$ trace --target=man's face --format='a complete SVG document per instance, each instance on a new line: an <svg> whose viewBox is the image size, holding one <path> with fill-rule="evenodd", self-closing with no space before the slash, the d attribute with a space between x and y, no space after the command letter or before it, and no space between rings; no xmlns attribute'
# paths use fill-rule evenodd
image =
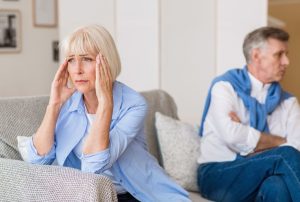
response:
<svg viewBox="0 0 300 202"><path fill-rule="evenodd" d="M288 51L288 47L287 42L283 42L276 39L271 38L267 40L267 42L265 46L259 50L257 57L257 65L258 69L257 69L259 77L260 80L264 83L270 83L275 81L278 82L282 79L289 64L289 60L287 56Z"/></svg>

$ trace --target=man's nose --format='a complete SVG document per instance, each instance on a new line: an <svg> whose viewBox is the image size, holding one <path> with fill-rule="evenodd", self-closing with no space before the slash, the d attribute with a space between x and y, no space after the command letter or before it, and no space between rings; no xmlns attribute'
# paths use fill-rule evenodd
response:
<svg viewBox="0 0 300 202"><path fill-rule="evenodd" d="M286 66L288 66L290 63L290 61L287 55L284 55L282 58L282 64Z"/></svg>

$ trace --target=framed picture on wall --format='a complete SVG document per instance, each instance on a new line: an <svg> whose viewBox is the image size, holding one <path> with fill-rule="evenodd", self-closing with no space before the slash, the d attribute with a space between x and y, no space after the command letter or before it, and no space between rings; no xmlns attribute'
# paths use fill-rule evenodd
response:
<svg viewBox="0 0 300 202"><path fill-rule="evenodd" d="M0 9L0 53L7 53L20 52L21 48L21 15L19 11L19 10Z"/></svg>
<svg viewBox="0 0 300 202"><path fill-rule="evenodd" d="M57 25L57 14L57 0L33 0L33 23L35 27L56 27Z"/></svg>

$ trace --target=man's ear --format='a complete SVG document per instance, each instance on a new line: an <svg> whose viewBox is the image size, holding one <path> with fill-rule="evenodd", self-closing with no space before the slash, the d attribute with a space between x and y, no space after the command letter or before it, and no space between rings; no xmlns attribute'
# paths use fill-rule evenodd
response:
<svg viewBox="0 0 300 202"><path fill-rule="evenodd" d="M260 61L261 55L261 50L258 48L254 48L251 53L251 61L257 63Z"/></svg>

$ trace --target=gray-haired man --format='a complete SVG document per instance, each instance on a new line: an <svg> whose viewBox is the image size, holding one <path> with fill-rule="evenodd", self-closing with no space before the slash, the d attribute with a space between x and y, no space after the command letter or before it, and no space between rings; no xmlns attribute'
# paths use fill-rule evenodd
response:
<svg viewBox="0 0 300 202"><path fill-rule="evenodd" d="M218 77L214 80L209 91L202 119L200 132L202 136L201 149L201 155L198 160L199 164L198 177L199 190L202 195L210 200L219 201L295 201L300 200L300 110L297 99L281 89L279 82L283 77L289 63L287 55L289 34L281 29L269 27L262 27L248 34L244 41L243 49L247 64L243 69L233 69Z"/></svg>

